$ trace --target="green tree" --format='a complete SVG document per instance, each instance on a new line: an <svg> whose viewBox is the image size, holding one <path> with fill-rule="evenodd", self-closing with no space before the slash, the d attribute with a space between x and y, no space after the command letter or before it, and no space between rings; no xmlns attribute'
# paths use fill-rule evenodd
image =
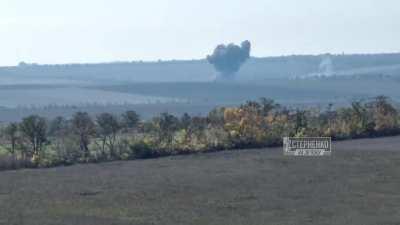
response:
<svg viewBox="0 0 400 225"><path fill-rule="evenodd" d="M225 107L219 107L214 109L209 112L207 118L208 120L213 126L224 127L225 122L224 119Z"/></svg>
<svg viewBox="0 0 400 225"><path fill-rule="evenodd" d="M117 117L109 113L103 113L99 115L98 115L96 119L96 120L98 127L98 136L99 134L102 141L102 153L103 157L106 157L105 150L105 146L109 147L110 157L114 159L118 157L115 151L115 145L117 137L118 132L120 131L122 126L119 122Z"/></svg>
<svg viewBox="0 0 400 225"><path fill-rule="evenodd" d="M158 133L159 138L159 142L165 142L166 146L170 147L171 144L174 136L174 134L179 128L179 119L173 115L170 114L165 112L166 113L161 113L161 115L155 118L154 117L153 123L154 123Z"/></svg>
<svg viewBox="0 0 400 225"><path fill-rule="evenodd" d="M371 108L372 106L374 120L375 124L375 130L380 133L383 134L388 134L392 133L396 131L396 127L398 130L398 112L396 108L389 102L389 98L385 96L377 96L370 104Z"/></svg>
<svg viewBox="0 0 400 225"><path fill-rule="evenodd" d="M138 125L140 121L140 116L136 112L131 110L132 111L126 111L126 112L122 114L122 124L125 128L132 129L136 128Z"/></svg>
<svg viewBox="0 0 400 225"><path fill-rule="evenodd" d="M268 115L272 110L280 108L280 105L276 103L275 102L274 100L263 97L259 99L261 100L260 101L261 109L263 116L268 116Z"/></svg>
<svg viewBox="0 0 400 225"><path fill-rule="evenodd" d="M4 137L9 144L8 150L12 156L15 161L16 158L16 149L18 138L19 138L18 133L18 123L9 123L5 128L3 132Z"/></svg>
<svg viewBox="0 0 400 225"><path fill-rule="evenodd" d="M90 156L89 143L90 145L91 138L95 133L95 125L92 119L87 112L78 112L76 113L75 113L72 119L72 128L73 132L77 135L80 148L80 149L83 153L84 158L87 162L88 161Z"/></svg>
<svg viewBox="0 0 400 225"><path fill-rule="evenodd" d="M40 155L39 153L41 152L44 145L47 140L47 125L46 120L42 117L36 115L32 115L23 119L20 125L20 129L22 134L26 139L30 146L30 150L27 151L28 155L31 156L33 161L36 162L39 160Z"/></svg>
<svg viewBox="0 0 400 225"><path fill-rule="evenodd" d="M60 137L64 137L68 131L68 121L63 117L59 116L50 121L49 128L49 136L56 137L56 138Z"/></svg>
<svg viewBox="0 0 400 225"><path fill-rule="evenodd" d="M296 134L300 133L308 128L307 112L304 110L298 110L300 109L296 110L295 119L295 132Z"/></svg>

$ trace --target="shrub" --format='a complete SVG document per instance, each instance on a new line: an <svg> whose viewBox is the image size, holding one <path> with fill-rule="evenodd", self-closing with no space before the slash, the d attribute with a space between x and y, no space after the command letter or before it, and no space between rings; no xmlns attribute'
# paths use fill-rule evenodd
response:
<svg viewBox="0 0 400 225"><path fill-rule="evenodd" d="M151 146L143 141L140 141L131 145L130 144L130 148L131 154L130 159L146 159L155 157L160 155L151 147Z"/></svg>
<svg viewBox="0 0 400 225"><path fill-rule="evenodd" d="M12 156L8 155L1 155L0 158L0 170L8 170L15 169L28 168L32 168L36 167L36 164L32 162L32 161L28 159L16 158Z"/></svg>

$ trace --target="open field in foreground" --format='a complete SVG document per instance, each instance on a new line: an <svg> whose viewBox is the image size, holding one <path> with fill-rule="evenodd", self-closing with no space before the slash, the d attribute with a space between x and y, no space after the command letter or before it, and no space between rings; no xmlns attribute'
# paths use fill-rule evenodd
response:
<svg viewBox="0 0 400 225"><path fill-rule="evenodd" d="M175 224L223 224L236 225L267 224L280 225L311 224L394 225L400 223L400 137L389 138L367 139L335 143L333 156L324 158L305 158L283 157L280 148L221 152L216 153L171 157L139 161L106 163L102 164L80 165L62 168L0 172L0 224L35 224L39 225L54 224Z"/></svg>

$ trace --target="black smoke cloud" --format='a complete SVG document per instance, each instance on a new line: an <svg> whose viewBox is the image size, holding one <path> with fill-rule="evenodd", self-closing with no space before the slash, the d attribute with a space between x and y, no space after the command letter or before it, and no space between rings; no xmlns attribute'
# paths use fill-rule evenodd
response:
<svg viewBox="0 0 400 225"><path fill-rule="evenodd" d="M208 55L207 58L208 62L213 65L220 75L219 79L224 80L233 80L236 74L240 68L246 61L250 56L251 44L248 40L241 42L241 46L236 45L231 43L227 45L222 44L217 46L214 51L212 55Z"/></svg>

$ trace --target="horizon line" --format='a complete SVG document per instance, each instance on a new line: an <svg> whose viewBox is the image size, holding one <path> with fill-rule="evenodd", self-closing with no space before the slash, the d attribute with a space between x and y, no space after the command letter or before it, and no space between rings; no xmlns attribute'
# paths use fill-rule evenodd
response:
<svg viewBox="0 0 400 225"><path fill-rule="evenodd" d="M136 63L141 64L139 63L148 64L164 63L181 62L187 62L206 61L206 58L194 58L190 59L168 59L146 60L121 60L109 61L87 62L76 62L54 63L41 63L22 61L15 65L0 65L0 68L20 67L25 66L54 66L77 65L92 65L121 64ZM378 52L370 53L372 52L366 53L330 53L308 54L292 54L282 55L260 56L250 56L251 59L259 59L276 58L293 57L310 56L314 56L314 57L330 55L333 56L357 56L380 55L393 55L400 54L400 51L394 51L392 52Z"/></svg>

